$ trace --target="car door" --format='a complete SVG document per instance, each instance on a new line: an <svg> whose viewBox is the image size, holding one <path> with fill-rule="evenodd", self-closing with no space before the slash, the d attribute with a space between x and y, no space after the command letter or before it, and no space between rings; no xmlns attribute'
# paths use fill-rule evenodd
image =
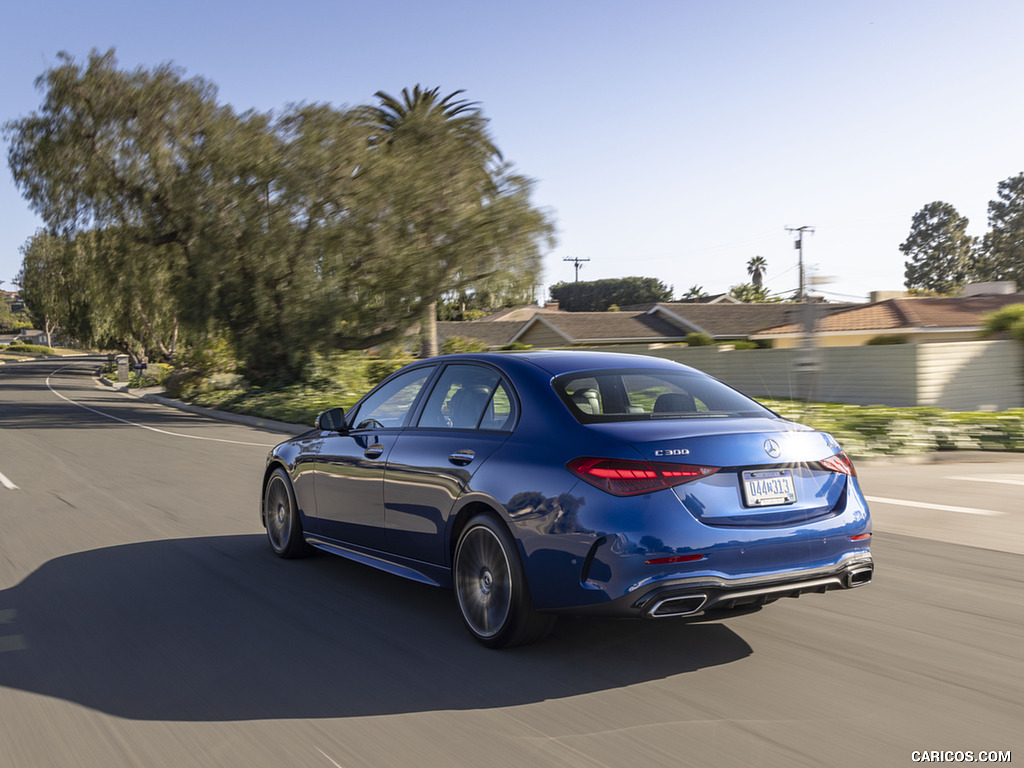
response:
<svg viewBox="0 0 1024 768"><path fill-rule="evenodd" d="M316 507L320 534L333 540L381 550L385 548L383 493L384 470L396 440L404 427L423 388L437 366L425 366L402 372L387 380L360 402L346 418L346 428L341 432L325 433L316 461L315 482Z"/></svg>
<svg viewBox="0 0 1024 768"><path fill-rule="evenodd" d="M414 425L404 430L390 454L384 482L385 510L388 550L400 555L435 564L445 564L447 557L447 521L455 502L466 489L478 468L508 439L518 414L518 405L510 386L497 370L485 365L459 363L446 366L439 376Z"/></svg>

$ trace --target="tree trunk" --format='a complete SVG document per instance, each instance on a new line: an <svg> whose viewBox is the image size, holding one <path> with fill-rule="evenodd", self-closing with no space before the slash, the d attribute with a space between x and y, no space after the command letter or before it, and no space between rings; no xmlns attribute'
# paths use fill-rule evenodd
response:
<svg viewBox="0 0 1024 768"><path fill-rule="evenodd" d="M422 321L421 326L421 347L420 358L426 358L439 355L439 350L437 330L437 303L434 301L429 304L427 312Z"/></svg>

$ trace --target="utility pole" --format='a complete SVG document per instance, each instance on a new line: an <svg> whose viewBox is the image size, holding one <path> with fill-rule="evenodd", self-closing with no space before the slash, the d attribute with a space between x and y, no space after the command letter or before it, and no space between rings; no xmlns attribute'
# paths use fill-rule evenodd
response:
<svg viewBox="0 0 1024 768"><path fill-rule="evenodd" d="M794 360L794 373L802 398L807 402L811 401L815 392L817 379L820 367L820 355L815 342L813 304L807 301L804 263L803 258L803 237L806 232L814 233L814 227L802 226L795 228L786 227L786 231L798 233L794 246L799 252L799 278L798 301L803 304L802 310L804 329L804 334L801 345Z"/></svg>
<svg viewBox="0 0 1024 768"><path fill-rule="evenodd" d="M798 302L803 302L806 300L805 283L805 275L803 259L803 237L805 232L815 233L814 227L808 226L803 226L795 228L785 227L787 231L798 233L798 239L794 242L794 247L799 250L799 275Z"/></svg>
<svg viewBox="0 0 1024 768"><path fill-rule="evenodd" d="M588 262L591 260L588 258L570 257L566 257L562 260L565 262L573 262L575 267L575 282L578 282L579 271L581 266L581 262Z"/></svg>

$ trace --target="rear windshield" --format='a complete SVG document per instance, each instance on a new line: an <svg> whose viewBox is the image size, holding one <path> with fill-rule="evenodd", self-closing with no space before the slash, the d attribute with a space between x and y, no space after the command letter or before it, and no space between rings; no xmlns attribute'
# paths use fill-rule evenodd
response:
<svg viewBox="0 0 1024 768"><path fill-rule="evenodd" d="M684 372L627 369L623 370L606 370L567 374L554 379L555 390L581 423L652 420L656 419L753 417L776 416L773 412L715 379L699 374Z"/></svg>

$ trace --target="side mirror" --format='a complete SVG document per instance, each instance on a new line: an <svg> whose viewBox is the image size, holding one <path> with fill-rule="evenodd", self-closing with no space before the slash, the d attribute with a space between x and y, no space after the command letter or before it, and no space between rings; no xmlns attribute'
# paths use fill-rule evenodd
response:
<svg viewBox="0 0 1024 768"><path fill-rule="evenodd" d="M316 419L315 424L316 429L324 431L330 431L341 432L344 428L344 408L336 407L327 410L319 414Z"/></svg>

